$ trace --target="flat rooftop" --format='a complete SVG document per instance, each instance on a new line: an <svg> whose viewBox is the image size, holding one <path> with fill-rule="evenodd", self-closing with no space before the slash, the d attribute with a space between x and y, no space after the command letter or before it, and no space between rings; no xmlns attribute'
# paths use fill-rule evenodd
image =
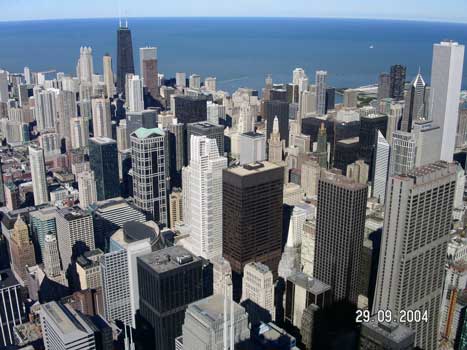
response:
<svg viewBox="0 0 467 350"><path fill-rule="evenodd" d="M187 266L201 261L201 258L194 256L191 252L184 248L180 246L175 246L166 248L137 258L153 270L158 273L164 273L173 270L177 269L183 266Z"/></svg>
<svg viewBox="0 0 467 350"><path fill-rule="evenodd" d="M207 323L212 324L224 321L224 295L213 295L211 296L200 300L193 303L188 306L187 312L189 312L197 318L201 318L203 320ZM234 314L237 315L240 313L246 313L244 308L238 304L234 302Z"/></svg>
<svg viewBox="0 0 467 350"><path fill-rule="evenodd" d="M77 206L69 208L63 208L59 210L58 209L58 214L64 218L68 221L71 221L90 216L86 211Z"/></svg>
<svg viewBox="0 0 467 350"><path fill-rule="evenodd" d="M289 277L288 276L288 280L301 287L305 289L315 295L319 295L331 290L331 287L323 282L304 273L299 272Z"/></svg>
<svg viewBox="0 0 467 350"><path fill-rule="evenodd" d="M258 162L242 165L244 166L238 166L233 168L229 168L227 171L233 174L240 176L246 176L264 172L274 169L280 168L279 166L274 163L267 161L261 161L263 162Z"/></svg>
<svg viewBox="0 0 467 350"><path fill-rule="evenodd" d="M117 142L113 139L105 137L93 137L89 139L97 143L102 144L116 143Z"/></svg>

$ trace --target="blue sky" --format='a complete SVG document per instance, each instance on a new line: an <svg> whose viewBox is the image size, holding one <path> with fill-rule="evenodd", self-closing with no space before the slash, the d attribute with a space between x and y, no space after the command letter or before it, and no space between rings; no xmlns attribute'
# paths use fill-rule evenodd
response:
<svg viewBox="0 0 467 350"><path fill-rule="evenodd" d="M335 17L358 18L409 19L467 22L467 0L286 0L138 0L0 0L0 21L60 18L118 17L119 12L129 17L226 16L247 16L286 17Z"/></svg>

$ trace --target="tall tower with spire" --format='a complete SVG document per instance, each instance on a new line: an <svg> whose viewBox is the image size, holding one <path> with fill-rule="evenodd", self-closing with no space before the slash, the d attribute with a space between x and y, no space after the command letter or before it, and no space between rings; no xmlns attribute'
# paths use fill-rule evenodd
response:
<svg viewBox="0 0 467 350"><path fill-rule="evenodd" d="M279 122L277 116L274 118L273 125L273 129L269 142L269 161L274 162L281 162L283 159L283 142L282 144L279 128Z"/></svg>
<svg viewBox="0 0 467 350"><path fill-rule="evenodd" d="M134 65L132 39L131 32L128 27L128 21L126 21L124 26L121 20L117 32L117 93L125 93L125 84L126 74L130 73L135 74Z"/></svg>
<svg viewBox="0 0 467 350"><path fill-rule="evenodd" d="M36 265L34 245L30 239L28 227L19 214L13 229L10 242L11 266L17 278L25 284L27 280L27 267Z"/></svg>
<svg viewBox="0 0 467 350"><path fill-rule="evenodd" d="M328 164L327 139L327 134L326 129L324 123L321 123L321 125L318 133L317 142L317 146L316 155L317 153L319 163L321 168L327 168Z"/></svg>
<svg viewBox="0 0 467 350"><path fill-rule="evenodd" d="M428 98L427 93L426 84L422 76L419 72L411 84L405 99L405 104L403 116L401 124L401 130L404 131L410 132L414 121L421 120L425 119L428 106Z"/></svg>

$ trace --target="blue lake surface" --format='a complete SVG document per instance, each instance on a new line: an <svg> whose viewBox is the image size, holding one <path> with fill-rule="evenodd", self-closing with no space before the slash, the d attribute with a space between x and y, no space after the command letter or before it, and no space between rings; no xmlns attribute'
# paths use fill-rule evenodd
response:
<svg viewBox="0 0 467 350"><path fill-rule="evenodd" d="M177 71L217 77L219 88L230 91L240 87L263 88L266 74L272 74L274 82L287 82L291 80L292 70L297 67L303 67L313 81L315 69L328 70L329 84L338 87L353 87L375 83L380 72L389 70L390 65L398 63L407 65L409 80L420 70L429 83L432 57L432 44L445 39L451 39L467 45L467 24L371 20L329 19L263 18L133 18L128 21L132 31L136 70L139 70L138 47L158 46L159 71L172 78ZM0 22L0 67L13 72L21 72L26 65L35 71L55 70L74 74L80 46L92 46L94 53L95 72L102 72L102 56L107 52L113 56L115 69L117 19L81 19L76 20L27 21L23 22ZM467 71L464 71L463 88L467 88Z"/></svg>

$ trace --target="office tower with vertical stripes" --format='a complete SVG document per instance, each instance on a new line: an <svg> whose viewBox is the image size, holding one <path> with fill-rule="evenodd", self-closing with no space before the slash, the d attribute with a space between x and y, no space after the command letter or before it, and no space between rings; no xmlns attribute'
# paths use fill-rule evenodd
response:
<svg viewBox="0 0 467 350"><path fill-rule="evenodd" d="M35 205L39 205L49 202L48 193L47 178L45 164L44 153L42 149L32 144L29 148L29 157L30 161L32 182L33 183L34 201Z"/></svg>
<svg viewBox="0 0 467 350"><path fill-rule="evenodd" d="M384 222L373 311L374 314L379 310L391 310L393 316L399 317L402 310L417 310L421 313L427 313L426 321L405 323L416 332L415 345L427 350L437 350L439 320L447 246L450 236L454 198L456 185L456 164L439 161L434 163L414 169L405 174L391 177L387 189Z"/></svg>

